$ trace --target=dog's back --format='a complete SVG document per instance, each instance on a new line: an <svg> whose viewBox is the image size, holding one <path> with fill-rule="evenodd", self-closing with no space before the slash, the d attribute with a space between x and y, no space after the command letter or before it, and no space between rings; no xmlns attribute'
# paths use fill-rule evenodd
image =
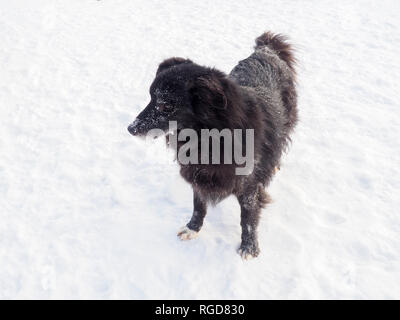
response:
<svg viewBox="0 0 400 320"><path fill-rule="evenodd" d="M282 107L283 110L277 110L277 112L283 111L287 117L286 126L289 132L294 127L297 121L297 97L295 87L295 60L292 47L287 42L285 37L281 35L275 35L270 32L266 32L256 39L255 51L247 58L239 62L230 73L229 77L241 86L254 90L259 97L268 103L267 105L278 108Z"/></svg>

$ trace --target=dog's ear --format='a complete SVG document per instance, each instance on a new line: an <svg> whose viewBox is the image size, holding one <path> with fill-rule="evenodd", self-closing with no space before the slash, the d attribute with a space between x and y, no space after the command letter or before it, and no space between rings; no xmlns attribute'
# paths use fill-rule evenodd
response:
<svg viewBox="0 0 400 320"><path fill-rule="evenodd" d="M161 72L171 67L176 65L183 64L193 63L190 59L186 59L179 57L173 57L165 60L161 63L160 64L157 70L156 75L157 75Z"/></svg>
<svg viewBox="0 0 400 320"><path fill-rule="evenodd" d="M191 99L191 103L195 110L203 105L206 107L210 107L221 110L225 110L227 107L227 98L224 91L223 82L222 84L223 79L220 79L213 75L207 76L202 76L196 79L189 90Z"/></svg>

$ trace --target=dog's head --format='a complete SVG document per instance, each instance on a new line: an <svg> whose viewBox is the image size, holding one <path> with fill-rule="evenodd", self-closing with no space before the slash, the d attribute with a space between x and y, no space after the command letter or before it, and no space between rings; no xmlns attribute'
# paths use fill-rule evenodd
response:
<svg viewBox="0 0 400 320"><path fill-rule="evenodd" d="M145 136L151 129L161 129L165 134L169 128L169 121L177 121L178 129L183 128L191 128L193 123L198 123L203 119L207 119L209 125L211 119L216 118L216 112L226 112L228 101L226 93L229 86L229 82L224 74L216 70L200 66L187 59L179 58L170 58L161 63L158 68L155 79L150 87L150 93L151 99L149 104L145 108L129 126L128 131L135 136Z"/></svg>

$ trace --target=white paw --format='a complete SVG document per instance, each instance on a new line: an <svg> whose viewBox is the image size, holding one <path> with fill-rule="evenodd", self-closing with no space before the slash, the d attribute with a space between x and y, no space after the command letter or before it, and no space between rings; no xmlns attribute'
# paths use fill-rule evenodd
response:
<svg viewBox="0 0 400 320"><path fill-rule="evenodd" d="M254 258L254 256L246 250L242 249L239 249L238 252L242 259L245 260L250 260Z"/></svg>
<svg viewBox="0 0 400 320"><path fill-rule="evenodd" d="M241 247L238 249L238 253L244 261L245 260L250 260L257 257L259 255L259 251L258 247L252 247L254 248L249 247L245 246L247 247Z"/></svg>
<svg viewBox="0 0 400 320"><path fill-rule="evenodd" d="M184 226L184 227L180 229L177 235L181 240L190 240L195 238L198 236L198 232L195 231L190 229L186 226Z"/></svg>

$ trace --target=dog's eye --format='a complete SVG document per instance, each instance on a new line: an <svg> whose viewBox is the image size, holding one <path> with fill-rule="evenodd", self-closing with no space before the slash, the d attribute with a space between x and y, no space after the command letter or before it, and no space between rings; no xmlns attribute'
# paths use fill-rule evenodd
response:
<svg viewBox="0 0 400 320"><path fill-rule="evenodd" d="M156 109L161 112L168 111L172 110L172 106L168 104L164 103L160 103L159 105L158 103Z"/></svg>

